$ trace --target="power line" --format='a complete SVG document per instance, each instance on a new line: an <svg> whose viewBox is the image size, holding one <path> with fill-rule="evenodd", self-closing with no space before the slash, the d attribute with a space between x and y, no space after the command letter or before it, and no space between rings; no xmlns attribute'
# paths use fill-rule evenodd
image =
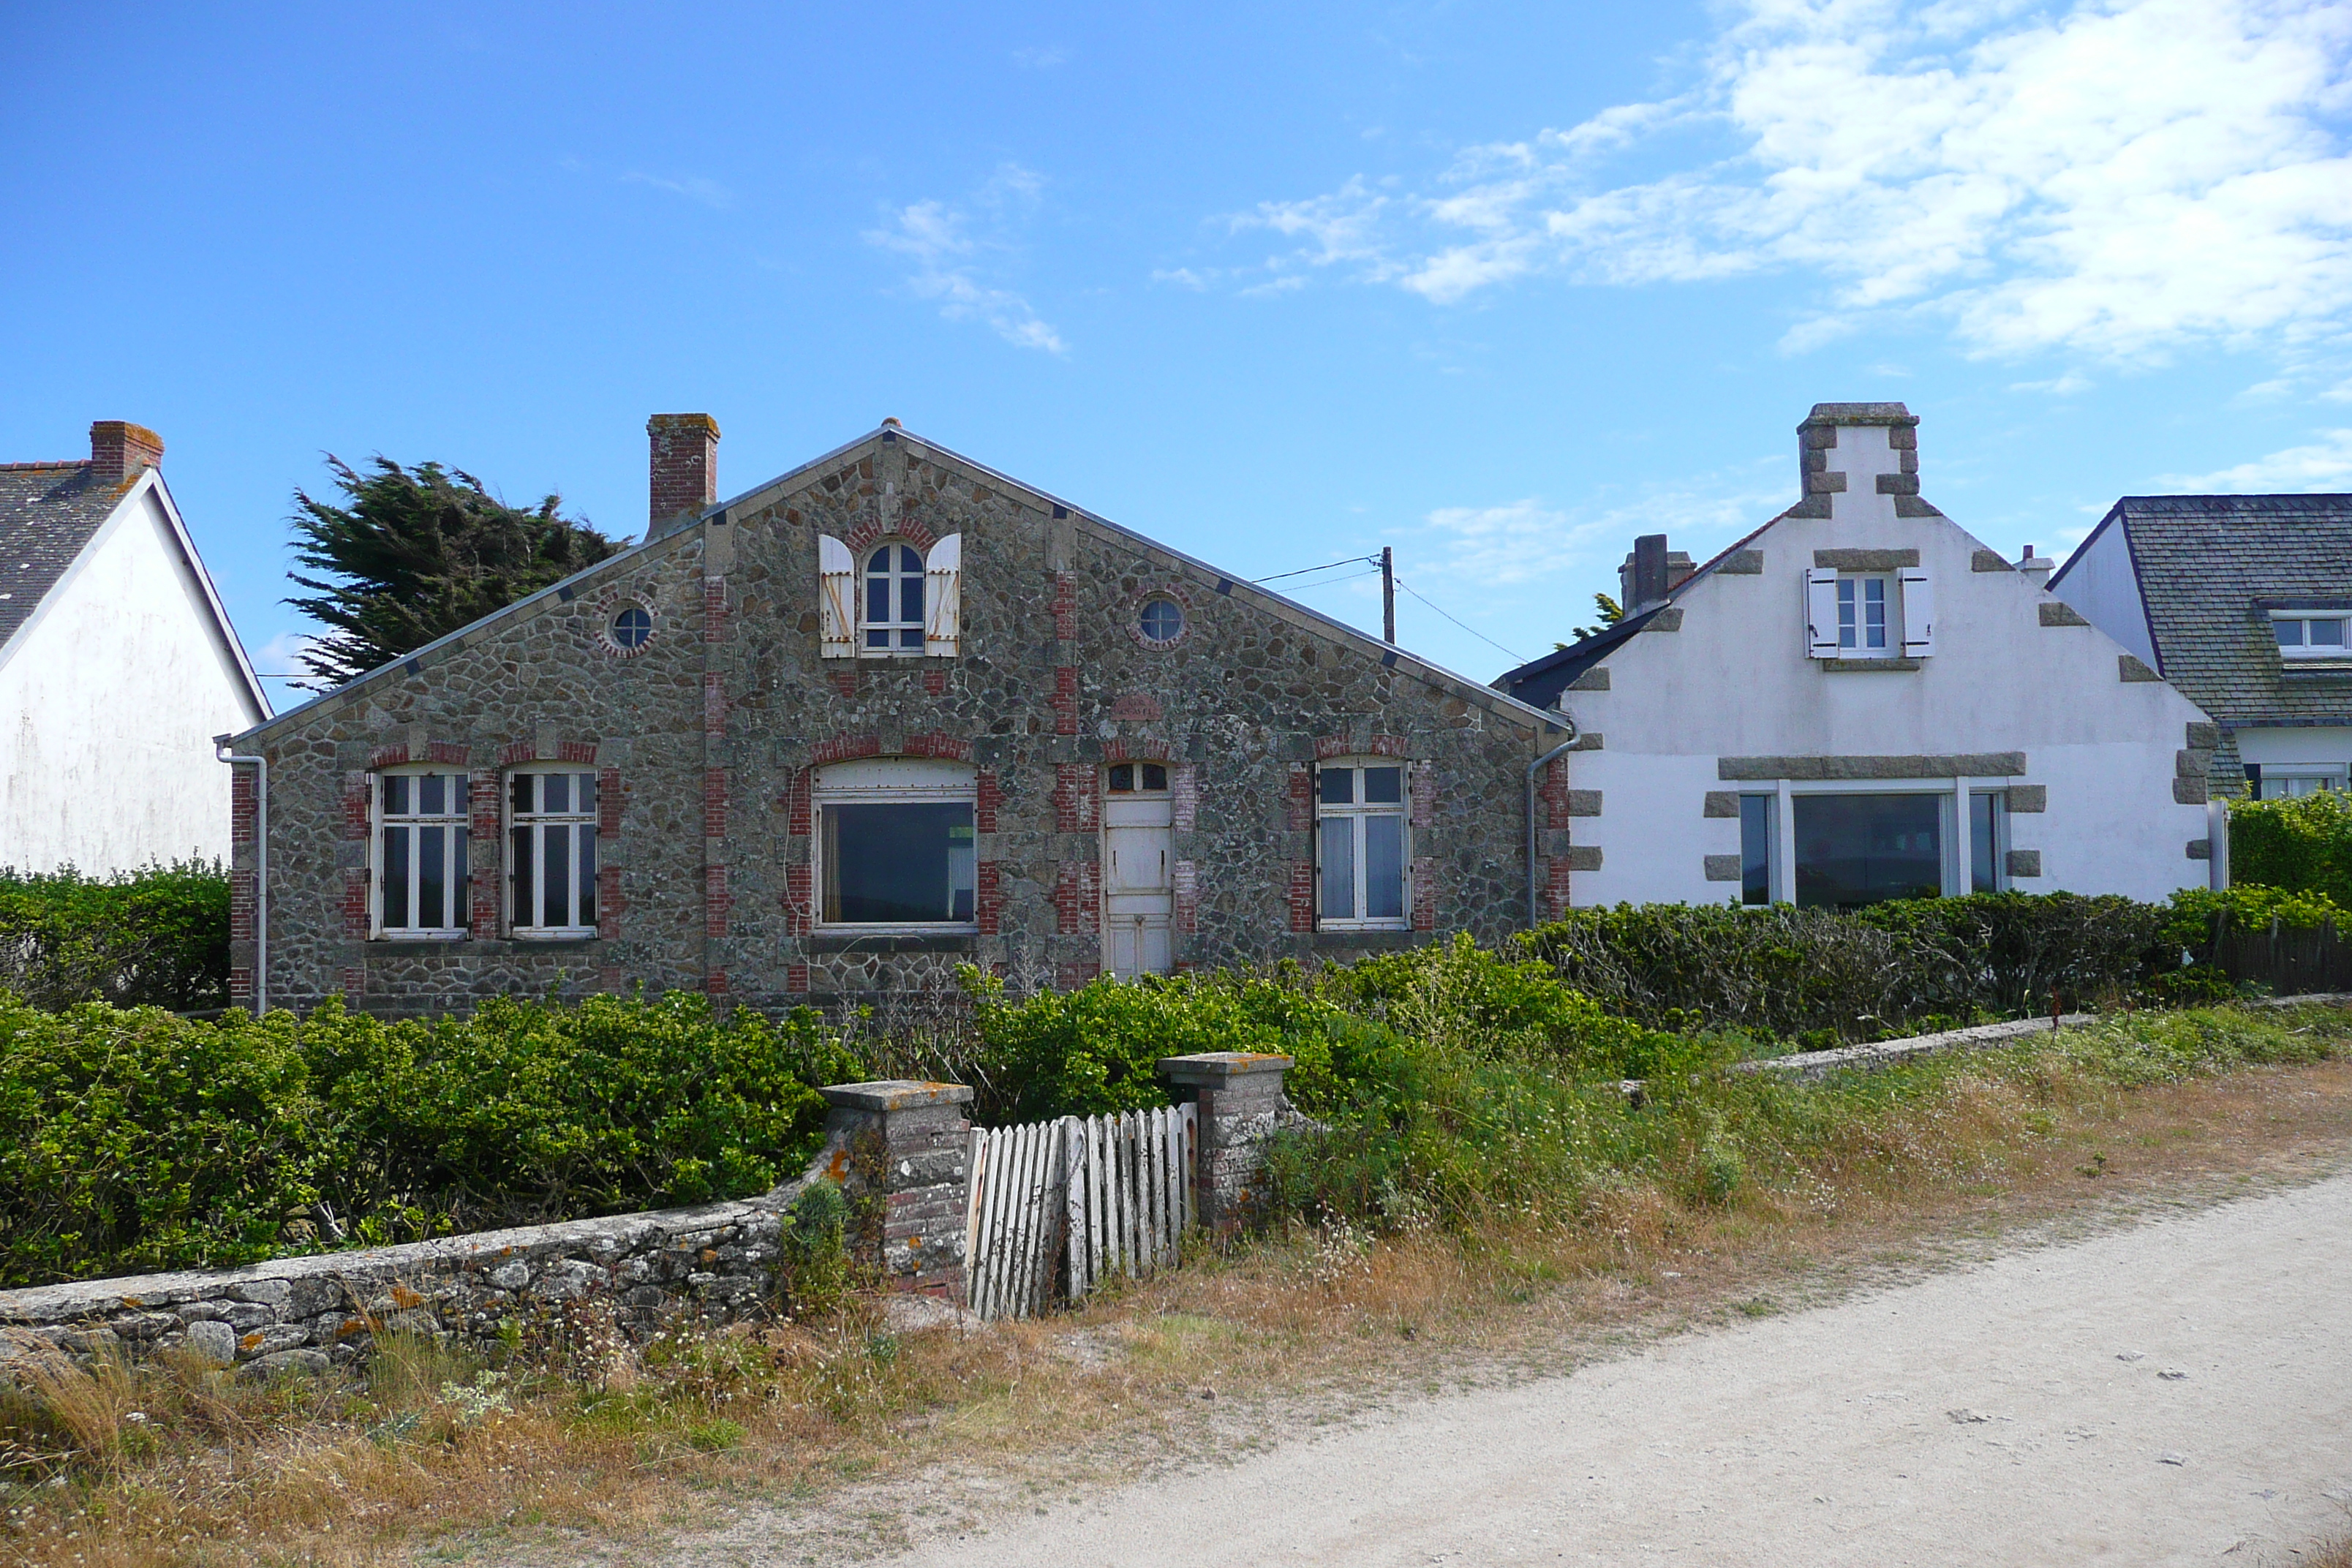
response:
<svg viewBox="0 0 2352 1568"><path fill-rule="evenodd" d="M1377 557L1349 558L1318 566L1299 569L1254 580L1254 583L1261 584L1360 563L1377 563Z"/></svg>
<svg viewBox="0 0 2352 1568"><path fill-rule="evenodd" d="M1527 662L1524 656L1502 645L1445 611L1399 578L1396 585L1451 623L1521 663Z"/></svg>

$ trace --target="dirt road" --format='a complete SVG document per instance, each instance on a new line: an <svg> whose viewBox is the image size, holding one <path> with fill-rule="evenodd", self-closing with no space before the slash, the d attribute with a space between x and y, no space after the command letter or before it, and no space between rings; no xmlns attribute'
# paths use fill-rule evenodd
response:
<svg viewBox="0 0 2352 1568"><path fill-rule="evenodd" d="M1368 1426L966 1537L936 1539L900 1563L970 1568L1060 1562L1151 1565L1481 1563L1933 1564L2274 1563L2352 1521L2352 1176L2339 1177L2062 1245L2017 1250L1987 1264L1822 1309L1683 1338L1558 1379L1404 1406Z"/></svg>

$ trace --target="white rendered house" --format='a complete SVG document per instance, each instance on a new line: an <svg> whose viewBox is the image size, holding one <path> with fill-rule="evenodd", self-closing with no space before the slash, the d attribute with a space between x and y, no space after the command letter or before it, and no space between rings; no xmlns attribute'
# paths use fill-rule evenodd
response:
<svg viewBox="0 0 2352 1568"><path fill-rule="evenodd" d="M104 420L93 425L90 459L0 465L0 867L43 872L68 865L93 875L192 857L227 858L231 826L212 736L247 729L270 716L268 702L160 475L161 439L139 426Z"/></svg>
<svg viewBox="0 0 2352 1568"><path fill-rule="evenodd" d="M1818 405L1800 429L1802 500L1696 570L1669 558L1663 535L1641 539L1626 570L1626 619L1608 630L1500 678L1502 690L1574 719L1579 745L1545 771L1543 892L1552 908L1658 900L1843 905L1976 890L2114 892L2152 900L2210 879L2206 770L2219 733L2208 717L2127 648L2045 590L2046 558L2014 566L1919 498L1915 419L1901 404Z"/></svg>

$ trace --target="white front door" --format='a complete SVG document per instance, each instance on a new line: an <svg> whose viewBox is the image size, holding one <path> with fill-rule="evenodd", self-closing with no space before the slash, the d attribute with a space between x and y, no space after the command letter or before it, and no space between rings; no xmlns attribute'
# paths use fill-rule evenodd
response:
<svg viewBox="0 0 2352 1568"><path fill-rule="evenodd" d="M1165 973L1171 970L1171 925L1173 903L1172 802L1164 791L1156 793L1110 794L1104 803L1104 869L1105 970L1111 974Z"/></svg>

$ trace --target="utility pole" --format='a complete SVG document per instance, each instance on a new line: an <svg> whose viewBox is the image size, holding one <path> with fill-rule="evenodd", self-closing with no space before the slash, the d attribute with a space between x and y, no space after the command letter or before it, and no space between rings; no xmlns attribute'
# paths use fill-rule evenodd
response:
<svg viewBox="0 0 2352 1568"><path fill-rule="evenodd" d="M1383 614L1384 641L1391 645L1396 642L1395 604L1395 583L1393 572L1392 548L1384 546L1379 561L1383 579Z"/></svg>

